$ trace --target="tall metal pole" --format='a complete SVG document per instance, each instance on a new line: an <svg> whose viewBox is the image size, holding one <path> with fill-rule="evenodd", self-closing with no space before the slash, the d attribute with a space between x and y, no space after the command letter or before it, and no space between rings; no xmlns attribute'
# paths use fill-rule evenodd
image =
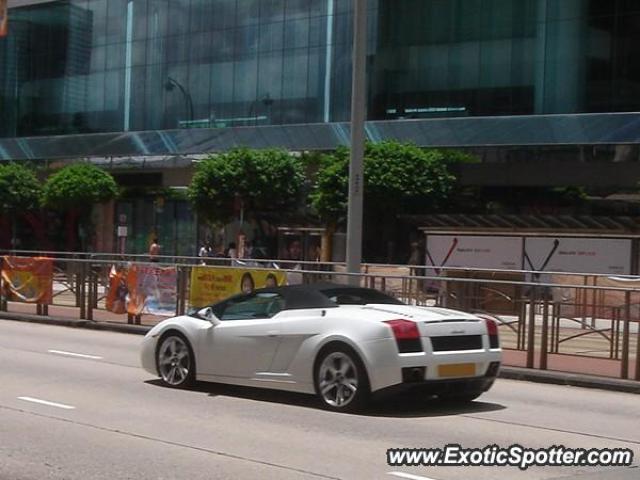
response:
<svg viewBox="0 0 640 480"><path fill-rule="evenodd" d="M351 116L351 156L349 174L348 212L347 233L347 244L346 257L348 273L360 273L362 250L362 230L364 177L363 172L364 143L365 139L364 125L366 118L366 64L367 36L367 0L354 0L354 27ZM351 276L348 282L353 285L359 284L359 277Z"/></svg>

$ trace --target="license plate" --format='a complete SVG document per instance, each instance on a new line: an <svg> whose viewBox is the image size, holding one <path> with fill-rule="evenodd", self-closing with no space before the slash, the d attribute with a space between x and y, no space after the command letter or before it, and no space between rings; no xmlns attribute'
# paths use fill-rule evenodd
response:
<svg viewBox="0 0 640 480"><path fill-rule="evenodd" d="M475 363L462 363L460 364L447 364L438 366L438 373L439 377L465 377L474 376L476 372Z"/></svg>

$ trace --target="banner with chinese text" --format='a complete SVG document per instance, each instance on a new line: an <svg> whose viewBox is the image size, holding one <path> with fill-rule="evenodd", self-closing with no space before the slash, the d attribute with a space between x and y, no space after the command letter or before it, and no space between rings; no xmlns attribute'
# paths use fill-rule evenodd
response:
<svg viewBox="0 0 640 480"><path fill-rule="evenodd" d="M197 308L203 307L242 292L249 293L254 290L260 288L284 285L288 282L286 273L279 270L256 269L224 268L202 266L193 268L191 274L191 281L189 301L191 306Z"/></svg>

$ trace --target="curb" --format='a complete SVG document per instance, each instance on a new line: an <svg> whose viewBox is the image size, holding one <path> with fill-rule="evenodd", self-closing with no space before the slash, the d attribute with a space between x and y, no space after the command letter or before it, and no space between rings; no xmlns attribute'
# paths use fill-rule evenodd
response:
<svg viewBox="0 0 640 480"><path fill-rule="evenodd" d="M636 394L640 394L640 382L629 380L619 379L572 373L530 369L525 368L504 366L500 368L499 378L514 380L570 386L605 390Z"/></svg>
<svg viewBox="0 0 640 480"><path fill-rule="evenodd" d="M75 328L81 328L94 330L107 331L130 334L144 335L153 327L139 325L111 323L105 322L99 322L87 320L77 320L58 317L44 316L6 312L0 312L0 320L9 320L30 323L34 323L68 327Z"/></svg>
<svg viewBox="0 0 640 480"><path fill-rule="evenodd" d="M530 369L518 367L504 366L500 368L499 378L513 380L570 386L636 394L640 394L640 382L629 380L618 379L581 374ZM19 321L23 322L62 326L140 335L144 335L153 327L138 325L109 323L84 320L76 320L57 317L32 315L6 312L0 312L0 319Z"/></svg>

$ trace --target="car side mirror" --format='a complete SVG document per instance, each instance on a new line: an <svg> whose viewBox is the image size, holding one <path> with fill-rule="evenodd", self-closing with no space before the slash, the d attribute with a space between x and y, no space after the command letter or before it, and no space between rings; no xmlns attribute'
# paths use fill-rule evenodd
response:
<svg viewBox="0 0 640 480"><path fill-rule="evenodd" d="M217 325L220 321L214 313L212 308L210 307L205 307L197 312L200 317L212 323L212 324Z"/></svg>

